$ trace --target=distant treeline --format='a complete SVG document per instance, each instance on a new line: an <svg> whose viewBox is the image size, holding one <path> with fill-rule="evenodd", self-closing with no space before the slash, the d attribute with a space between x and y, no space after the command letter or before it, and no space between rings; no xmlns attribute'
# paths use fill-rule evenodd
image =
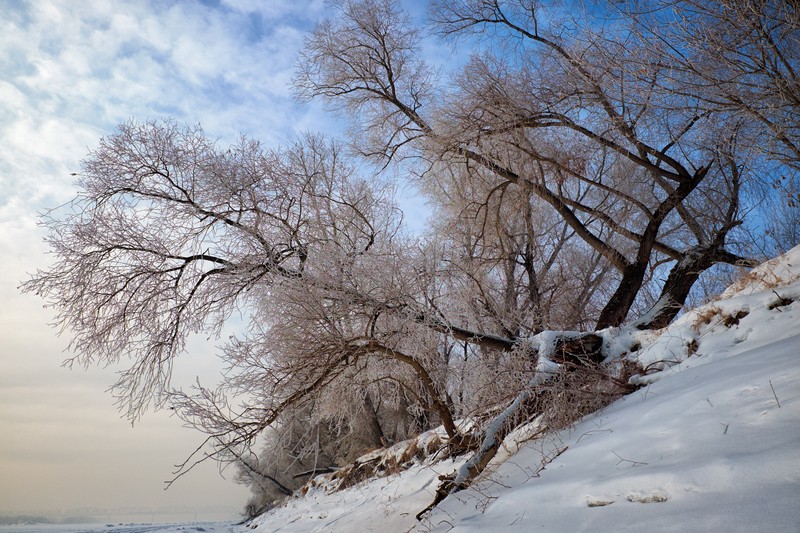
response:
<svg viewBox="0 0 800 533"><path fill-rule="evenodd" d="M0 525L15 525L38 524L68 524L91 523L97 522L96 518L81 516L71 516L56 520L42 516L20 515L13 515L1 516L0 514Z"/></svg>

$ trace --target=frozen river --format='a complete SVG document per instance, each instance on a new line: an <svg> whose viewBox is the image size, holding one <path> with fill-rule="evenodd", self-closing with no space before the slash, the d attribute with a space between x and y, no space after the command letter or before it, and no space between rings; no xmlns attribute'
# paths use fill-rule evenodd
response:
<svg viewBox="0 0 800 533"><path fill-rule="evenodd" d="M243 531L243 527L234 525L229 522L184 522L182 523L129 523L85 524L43 524L21 525L6 525L0 526L0 533L142 533L161 532L210 533L217 532L231 533Z"/></svg>

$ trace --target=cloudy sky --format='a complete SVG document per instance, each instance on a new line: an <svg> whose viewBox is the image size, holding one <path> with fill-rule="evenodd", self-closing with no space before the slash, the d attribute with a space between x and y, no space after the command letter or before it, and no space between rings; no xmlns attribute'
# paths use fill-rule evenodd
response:
<svg viewBox="0 0 800 533"><path fill-rule="evenodd" d="M198 444L200 437L163 413L150 414L133 428L115 409L106 388L114 381L114 368L66 369L60 366L68 340L46 325L53 318L34 295L21 295L16 288L26 275L49 262L36 214L70 200L75 194L71 173L79 170L79 160L121 121L168 117L190 124L201 123L208 135L227 143L244 133L273 146L304 130L337 130L336 124L318 108L294 104L287 86L304 33L327 12L323 0L2 0L0 22L0 294L0 513L87 508L194 506L226 505L238 510L246 502L247 490L221 478L212 464L182 479L167 492L161 490L174 465ZM184 358L183 373L215 373L211 344L195 343L193 353Z"/></svg>

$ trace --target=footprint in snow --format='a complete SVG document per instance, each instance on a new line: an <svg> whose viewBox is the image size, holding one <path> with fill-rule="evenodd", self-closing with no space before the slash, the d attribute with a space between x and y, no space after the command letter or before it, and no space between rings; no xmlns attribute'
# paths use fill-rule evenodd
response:
<svg viewBox="0 0 800 533"><path fill-rule="evenodd" d="M740 332L735 336L734 341L735 345L743 342L746 341L750 334L753 330L753 328L749 328L745 330Z"/></svg>

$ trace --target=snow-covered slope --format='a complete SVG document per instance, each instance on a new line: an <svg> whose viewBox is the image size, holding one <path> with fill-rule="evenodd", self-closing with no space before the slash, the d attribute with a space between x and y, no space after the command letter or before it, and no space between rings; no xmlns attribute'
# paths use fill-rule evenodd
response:
<svg viewBox="0 0 800 533"><path fill-rule="evenodd" d="M433 499L439 474L452 472L457 465L452 462L416 466L403 473L365 483L329 495L320 488L258 518L250 525L260 531L382 531L550 531L653 531L800 532L800 247L759 267L716 300L686 314L663 332L638 334L643 348L629 356L651 370L639 380L644 387L561 433L525 443L517 453L491 468L473 487L449 496L420 523L413 517Z"/></svg>

